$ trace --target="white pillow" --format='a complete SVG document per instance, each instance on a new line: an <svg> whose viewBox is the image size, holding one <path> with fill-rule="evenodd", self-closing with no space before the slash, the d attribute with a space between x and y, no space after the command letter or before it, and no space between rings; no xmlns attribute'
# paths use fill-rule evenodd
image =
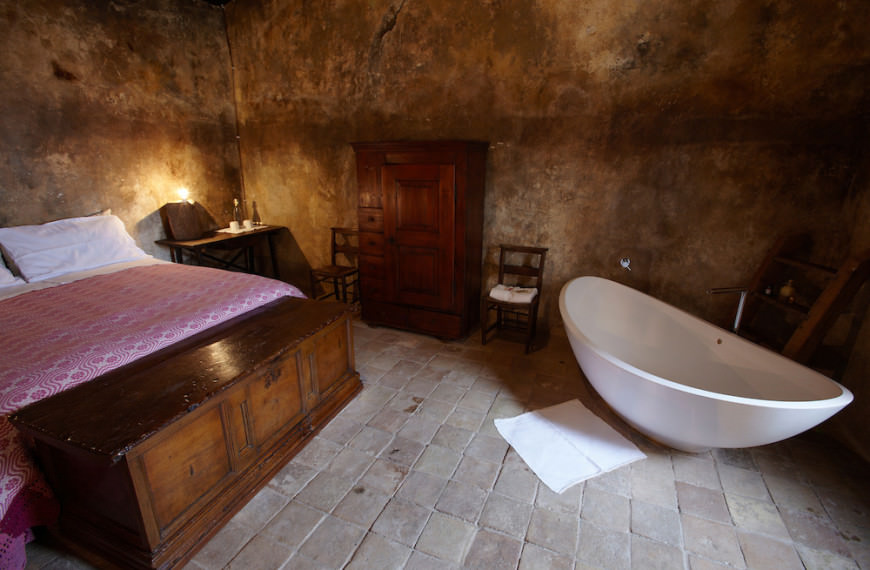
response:
<svg viewBox="0 0 870 570"><path fill-rule="evenodd" d="M27 282L34 282L44 280L71 272L91 269L114 263L136 260L148 256L135 243L131 236L127 233L122 221L114 215L106 215L65 219L40 225L0 228L0 246L9 262Z"/></svg>
<svg viewBox="0 0 870 570"><path fill-rule="evenodd" d="M13 275L12 273L4 264L0 263L0 288L6 287L14 285L19 285L25 283L22 279Z"/></svg>

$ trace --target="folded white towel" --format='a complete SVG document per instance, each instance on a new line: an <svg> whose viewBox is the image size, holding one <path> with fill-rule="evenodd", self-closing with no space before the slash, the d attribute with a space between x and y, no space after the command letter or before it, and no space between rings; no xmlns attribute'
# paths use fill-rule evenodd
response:
<svg viewBox="0 0 870 570"><path fill-rule="evenodd" d="M515 286L506 286L498 283L488 294L494 299L506 302L519 303L529 303L533 300L537 293L537 289L532 287L527 288Z"/></svg>

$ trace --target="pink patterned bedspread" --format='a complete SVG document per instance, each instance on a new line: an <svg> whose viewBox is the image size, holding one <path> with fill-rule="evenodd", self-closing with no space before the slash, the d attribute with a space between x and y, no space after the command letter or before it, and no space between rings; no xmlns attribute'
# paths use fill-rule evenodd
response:
<svg viewBox="0 0 870 570"><path fill-rule="evenodd" d="M4 519L13 501L27 489L41 491L47 488L17 432L8 421L8 414L30 403L63 391L271 301L283 296L305 297L298 289L286 283L253 275L167 263L132 268L23 294L0 302L0 447L0 519ZM9 524L4 524L1 532L9 533Z"/></svg>

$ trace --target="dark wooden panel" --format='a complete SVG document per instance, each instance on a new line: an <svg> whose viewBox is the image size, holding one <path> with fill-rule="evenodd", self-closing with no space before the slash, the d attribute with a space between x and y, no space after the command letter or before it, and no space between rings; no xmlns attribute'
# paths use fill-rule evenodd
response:
<svg viewBox="0 0 870 570"><path fill-rule="evenodd" d="M396 277L397 289L401 293L400 298L405 301L417 305L433 305L438 309L443 303L440 288L442 284L440 265L440 254L439 249L419 247L410 247L398 246L395 252ZM446 298L449 306L450 296Z"/></svg>
<svg viewBox="0 0 870 570"><path fill-rule="evenodd" d="M227 392L226 398L221 407L224 418L224 428L228 442L230 455L234 470L239 470L249 463L256 454L256 440L254 433L252 412L248 395L248 390L246 386L237 386Z"/></svg>
<svg viewBox="0 0 870 570"><path fill-rule="evenodd" d="M359 237L360 251L362 253L371 255L376 254L383 256L384 243L384 236L382 233L366 232L360 232Z"/></svg>
<svg viewBox="0 0 870 570"><path fill-rule="evenodd" d="M352 370L352 364L348 347L350 341L349 330L345 330L341 325L330 331L326 331L315 341L314 354L315 369L313 379L315 388L320 396L328 393L332 389L336 382L345 376L348 370Z"/></svg>
<svg viewBox="0 0 870 570"><path fill-rule="evenodd" d="M383 232L383 210L379 208L359 208L358 217L359 230L362 232Z"/></svg>
<svg viewBox="0 0 870 570"><path fill-rule="evenodd" d="M426 164L388 165L383 168L382 177L384 204L385 251L386 277L393 287L390 293L394 300L405 304L443 310L458 310L454 305L453 284L456 279L454 237L454 170L452 165Z"/></svg>
<svg viewBox="0 0 870 570"><path fill-rule="evenodd" d="M284 426L299 421L304 411L303 405L301 380L298 373L298 360L302 356L296 353L280 359L268 367L264 373L249 383L248 391L255 445L263 445Z"/></svg>
<svg viewBox="0 0 870 570"><path fill-rule="evenodd" d="M203 497L230 472L230 463L225 443L219 409L213 406L208 412L183 423L169 432L160 435L162 441L142 455L142 461L158 526L161 530L167 527L188 508L196 504L199 498Z"/></svg>
<svg viewBox="0 0 870 570"><path fill-rule="evenodd" d="M408 310L407 321L407 328L427 333L446 338L457 338L463 334L463 321L459 315L426 310L418 308L413 308Z"/></svg>
<svg viewBox="0 0 870 570"><path fill-rule="evenodd" d="M398 328L408 328L408 314L409 308L405 306L390 302L373 301L363 302L362 309L362 318L366 321L375 324L394 326Z"/></svg>

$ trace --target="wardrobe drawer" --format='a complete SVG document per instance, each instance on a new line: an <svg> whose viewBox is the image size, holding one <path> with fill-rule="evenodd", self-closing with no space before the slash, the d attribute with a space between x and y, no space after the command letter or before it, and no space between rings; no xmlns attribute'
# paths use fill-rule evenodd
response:
<svg viewBox="0 0 870 570"><path fill-rule="evenodd" d="M360 208L358 211L359 230L363 232L369 231L378 232L383 232L383 210L379 208Z"/></svg>
<svg viewBox="0 0 870 570"><path fill-rule="evenodd" d="M382 233L366 232L361 231L359 234L359 246L361 254L379 255L383 255L384 249L384 237Z"/></svg>

